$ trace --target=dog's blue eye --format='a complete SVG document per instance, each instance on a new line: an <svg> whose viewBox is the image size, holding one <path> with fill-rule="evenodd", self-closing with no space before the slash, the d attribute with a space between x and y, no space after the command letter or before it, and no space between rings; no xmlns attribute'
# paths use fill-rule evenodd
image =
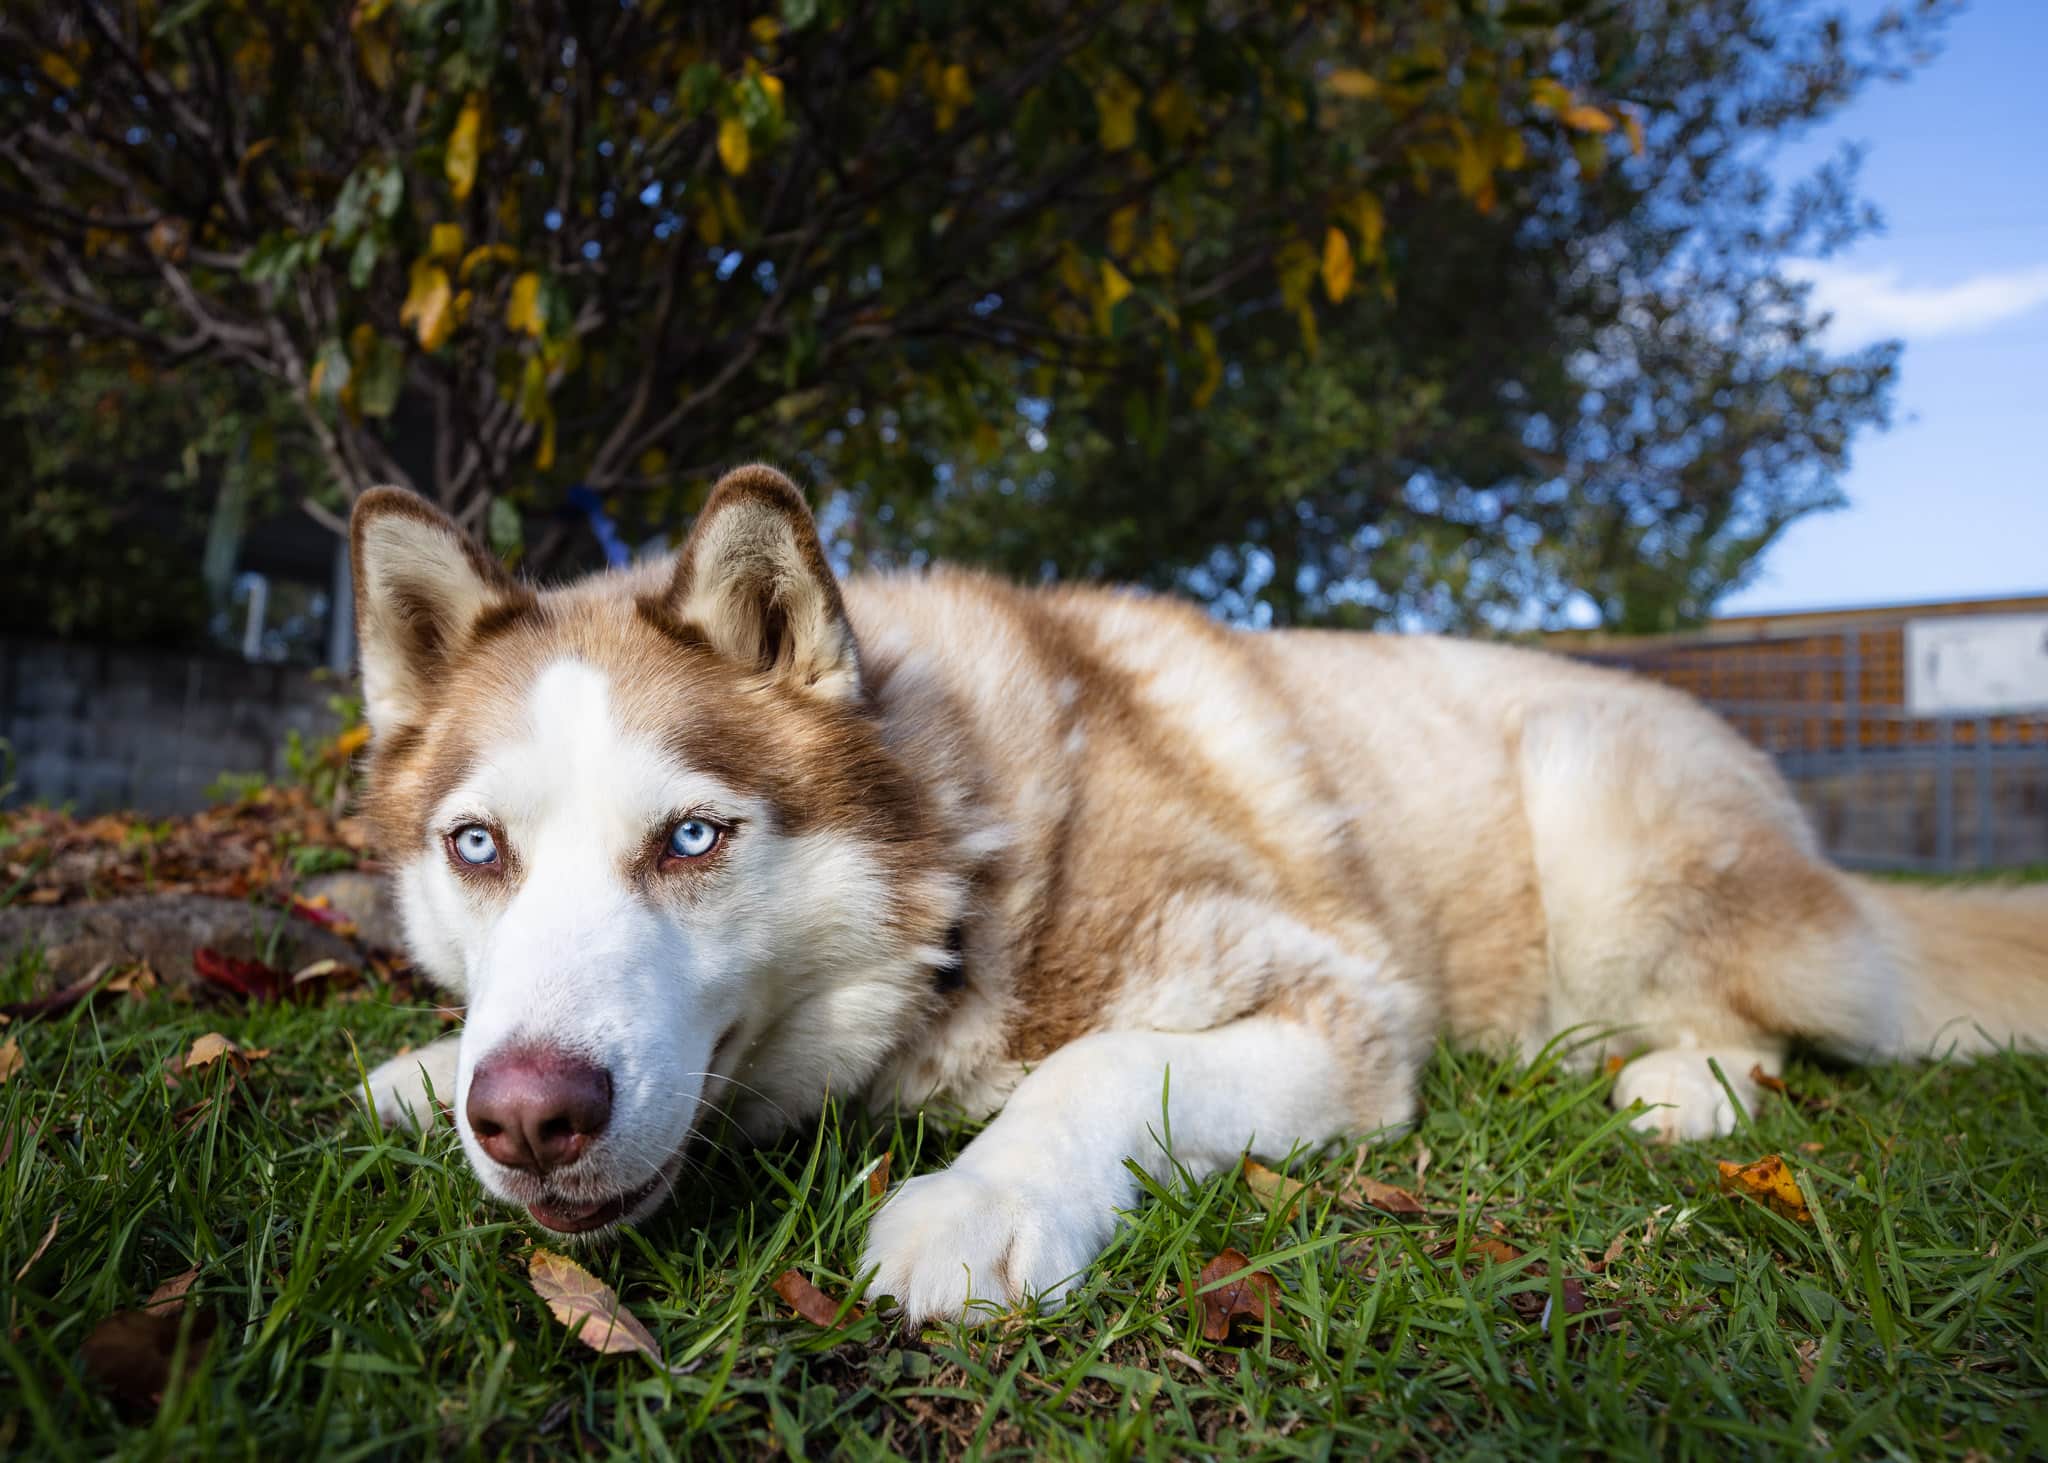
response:
<svg viewBox="0 0 2048 1463"><path fill-rule="evenodd" d="M715 826L702 819L685 819L672 830L667 851L674 857L686 859L700 858L709 853L718 843L720 834Z"/></svg>
<svg viewBox="0 0 2048 1463"><path fill-rule="evenodd" d="M469 865L489 865L497 860L498 852L493 834L481 824L471 824L459 829L454 836L453 844L459 858Z"/></svg>

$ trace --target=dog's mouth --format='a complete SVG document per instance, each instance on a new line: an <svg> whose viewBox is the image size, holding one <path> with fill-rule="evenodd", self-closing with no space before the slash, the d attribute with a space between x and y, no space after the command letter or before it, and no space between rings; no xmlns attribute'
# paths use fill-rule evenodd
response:
<svg viewBox="0 0 2048 1463"><path fill-rule="evenodd" d="M583 1201L550 1194L527 1204L528 1212L536 1222L553 1232L567 1234L586 1233L618 1222L632 1214L662 1189L666 1182L666 1175L658 1175L636 1190L593 1201Z"/></svg>

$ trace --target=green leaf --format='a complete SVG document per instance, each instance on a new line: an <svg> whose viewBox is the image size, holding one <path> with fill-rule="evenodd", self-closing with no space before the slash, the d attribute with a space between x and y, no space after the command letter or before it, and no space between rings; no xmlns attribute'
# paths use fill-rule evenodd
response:
<svg viewBox="0 0 2048 1463"><path fill-rule="evenodd" d="M816 18L818 9L817 0L783 0L781 7L781 17L786 27L792 30L799 30L808 26Z"/></svg>
<svg viewBox="0 0 2048 1463"><path fill-rule="evenodd" d="M364 233L357 241L350 257L349 268L349 280L352 287L358 290L365 288L371 278L379 253L379 242L374 234Z"/></svg>
<svg viewBox="0 0 2048 1463"><path fill-rule="evenodd" d="M520 513L510 499L502 494L493 498L487 517L487 534L491 547L501 558L510 559L515 557L523 550L523 527Z"/></svg>
<svg viewBox="0 0 2048 1463"><path fill-rule="evenodd" d="M389 416L395 408L402 390L405 359L404 349L397 340L381 337L365 362L355 383L357 406L364 416L381 419Z"/></svg>

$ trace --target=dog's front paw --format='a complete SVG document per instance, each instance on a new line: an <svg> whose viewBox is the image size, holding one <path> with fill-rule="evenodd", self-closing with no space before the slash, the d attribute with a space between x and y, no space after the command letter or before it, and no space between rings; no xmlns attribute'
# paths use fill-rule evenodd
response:
<svg viewBox="0 0 2048 1463"><path fill-rule="evenodd" d="M371 1101L380 1124L388 1128L403 1124L431 1126L452 1101L456 1083L457 1038L445 1038L422 1049L391 1058L369 1071L367 1078Z"/></svg>
<svg viewBox="0 0 2048 1463"><path fill-rule="evenodd" d="M896 1190L873 1218L862 1265L874 1271L870 1294L894 1296L907 1319L960 1318L982 1320L1033 1297L1045 1308L1057 1307L1111 1237L1116 1219L1113 1204L1077 1185L1065 1192L1050 1184L1002 1180L964 1164L911 1179Z"/></svg>
<svg viewBox="0 0 2048 1463"><path fill-rule="evenodd" d="M1649 1109L1638 1116L1633 1124L1639 1132L1669 1142L1729 1136L1738 1121L1728 1092L1717 1079L1707 1061L1710 1054L1720 1059L1724 1073L1747 1107L1754 1108L1758 1091L1745 1065L1730 1067L1737 1057L1693 1049L1667 1049L1648 1052L1632 1061L1617 1075L1612 1099L1615 1107L1624 1111L1639 1100ZM1739 1061L1750 1063L1749 1054L1742 1054Z"/></svg>

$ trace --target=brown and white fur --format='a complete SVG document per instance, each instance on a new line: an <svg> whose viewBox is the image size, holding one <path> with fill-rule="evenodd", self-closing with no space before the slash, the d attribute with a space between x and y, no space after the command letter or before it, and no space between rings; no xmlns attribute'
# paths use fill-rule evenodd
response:
<svg viewBox="0 0 2048 1463"><path fill-rule="evenodd" d="M1577 1055L1627 1054L1613 1099L1666 1139L1727 1134L1735 1116L1709 1057L1745 1103L1797 1036L1872 1058L2048 1039L2048 899L2034 892L1930 893L1863 882L1830 868L1769 761L1686 696L1626 676L1528 651L1417 636L1235 631L1172 599L1078 587L1030 590L959 570L834 581L800 493L776 471L753 466L723 480L677 558L544 591L517 584L417 498L383 489L361 499L352 525L364 682L374 738L370 808L418 963L468 1006L463 1033L377 1069L372 1094L387 1121L441 1093L486 1190L559 1229L602 1229L659 1207L705 1114L721 1109L757 1138L806 1119L828 1096L998 1114L951 1168L910 1178L878 1212L867 1241L873 1288L922 1318L1064 1295L1138 1196L1126 1160L1211 1172L1244 1154L1399 1128L1415 1118L1417 1073L1437 1034L1534 1051L1570 1032L1601 1033ZM609 1110L552 1168L507 1167L472 1131L473 1076L505 1052L600 1074ZM667 840L680 823L720 830L709 856L679 857ZM497 860L479 871L451 840L485 828Z"/></svg>

